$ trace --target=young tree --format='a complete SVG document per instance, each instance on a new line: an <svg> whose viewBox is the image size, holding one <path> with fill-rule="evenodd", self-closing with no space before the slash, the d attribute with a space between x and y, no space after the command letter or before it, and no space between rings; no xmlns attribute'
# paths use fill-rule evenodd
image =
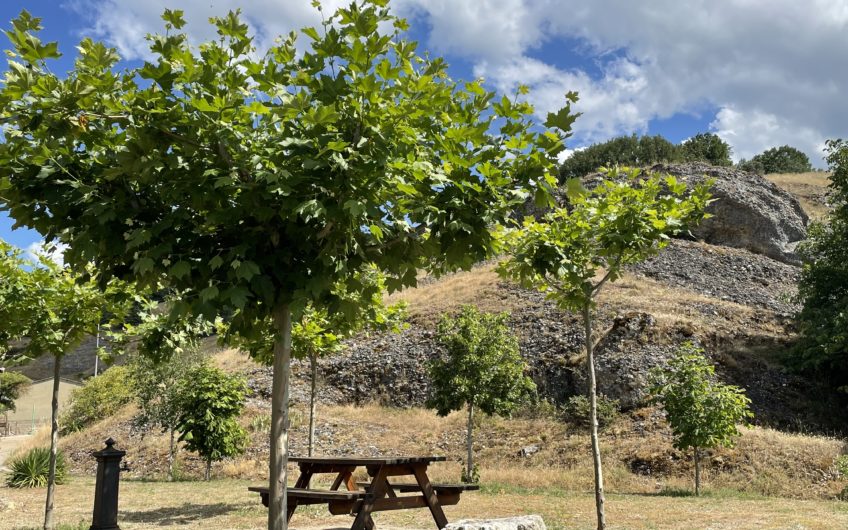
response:
<svg viewBox="0 0 848 530"><path fill-rule="evenodd" d="M180 433L179 441L184 441L188 450L197 452L206 462L205 480L210 480L212 462L243 453L248 443L247 432L235 421L243 409L245 394L247 390L244 381L210 366L200 366L191 371L181 380L177 393L180 397L180 415L177 421L177 429Z"/></svg>
<svg viewBox="0 0 848 530"><path fill-rule="evenodd" d="M667 418L674 434L674 446L681 450L693 449L695 468L695 494L700 495L700 450L704 448L731 447L735 446L735 438L740 435L737 425L754 416L749 409L750 400L745 395L742 388L717 382L712 364L704 357L703 350L688 342L682 346L666 367L658 367L652 373L651 393L656 401L662 404L665 409Z"/></svg>
<svg viewBox="0 0 848 530"><path fill-rule="evenodd" d="M310 361L311 380L308 449L308 455L312 456L314 451L317 398L318 363L320 358L341 351L343 347L342 341L356 333L373 331L396 332L401 330L406 313L406 304L402 303L386 306L383 299L385 291L384 277L376 270L372 269L357 273L362 287L353 293L345 289L345 285L340 283L334 293L341 301L356 309L354 313L330 312L325 308L316 308L311 304L304 309L299 320L292 327L292 358L306 359ZM265 324L265 332L256 340L245 340L237 336L228 337L229 327L222 323L218 328L224 339L247 350L252 357L267 364L272 364L275 333L272 323L269 319Z"/></svg>
<svg viewBox="0 0 848 530"><path fill-rule="evenodd" d="M596 504L599 530L605 529L603 481L598 432L596 384L594 364L592 311L595 306L595 298L605 283L619 278L625 266L644 260L667 245L669 237L702 218L709 199L709 184L699 185L689 190L673 177L649 174L642 178L639 169L606 169L606 178L592 191L585 190L577 179L568 181L569 208L561 208L549 213L542 222L526 219L522 230L516 233L509 260L501 264L500 272L525 287L539 290L565 310L579 311L583 316L586 357L589 385L591 443L594 463Z"/></svg>
<svg viewBox="0 0 848 530"><path fill-rule="evenodd" d="M717 135L712 133L699 133L680 144L684 159L688 161L703 161L716 166L732 166L731 154L732 150L730 146Z"/></svg>
<svg viewBox="0 0 848 530"><path fill-rule="evenodd" d="M803 306L797 317L800 337L790 361L799 368L811 371L826 379L833 386L848 389L848 313L848 141L839 139L827 141L827 160L831 173L830 198L833 204L833 209L824 222L812 224L808 232L808 238L799 249L805 262L799 283L798 299Z"/></svg>
<svg viewBox="0 0 848 530"><path fill-rule="evenodd" d="M128 326L125 334L139 339L138 353L130 364L130 379L140 413L133 419L136 424L146 427L154 426L169 434L168 480L173 481L174 465L177 450L176 435L178 421L182 413L180 392L187 377L203 363L204 357L199 350L199 337L212 331L212 326L203 319L193 318L170 319L168 313L151 304L140 316L140 324Z"/></svg>
<svg viewBox="0 0 848 530"><path fill-rule="evenodd" d="M117 52L85 38L73 69L62 78L50 72L46 63L59 55L57 44L39 41L40 22L24 11L13 23L9 67L0 95L0 118L6 139L0 146L0 205L16 222L69 245L64 260L77 268L94 261L104 280L116 276L147 286L161 282L184 295L172 311L213 317L231 311L233 333L257 340L270 318L275 330L271 423L269 530L285 529L288 383L292 324L306 306L351 313L357 309L332 295L339 281L352 293L361 287L355 273L373 265L385 273L389 289L415 284L419 269L438 273L470 266L497 250L491 231L534 191L538 201L549 203L557 159L574 118L569 106L549 115L543 131L531 122L533 106L516 98L497 98L477 81L459 84L448 77L444 60L416 54L416 45L404 38L408 23L391 15L384 0L359 0L326 18L323 28L303 28L308 44L297 47L295 32L259 52L237 12L211 20L220 37L195 48L181 30L186 23L178 10L163 13L167 33L149 36L152 60L116 74Z"/></svg>
<svg viewBox="0 0 848 530"><path fill-rule="evenodd" d="M438 339L447 355L433 360L430 365L430 372L433 388L427 406L435 409L439 415L444 416L455 410L467 407L466 465L462 475L463 482L477 482L477 475L473 459L473 416L475 408L487 414L509 415L521 401L536 389L532 379L525 375L526 365L519 352L518 340L507 325L508 313L483 313L473 306L465 305L458 314L444 314L438 326Z"/></svg>
<svg viewBox="0 0 848 530"><path fill-rule="evenodd" d="M54 357L51 424L51 454L45 508L44 529L52 529L59 428L59 387L62 357L77 347L85 338L94 334L106 311L117 318L126 313L129 299L125 286L112 281L102 289L90 267L85 276L75 274L68 269L60 267L44 255L36 262L24 258L19 250L0 240L0 326L4 329L0 335L7 340L26 338L19 354L25 358L34 358L46 354Z"/></svg>
<svg viewBox="0 0 848 530"><path fill-rule="evenodd" d="M14 372L0 372L0 413L16 410L15 403L20 396L24 393L32 382L29 378L22 374Z"/></svg>

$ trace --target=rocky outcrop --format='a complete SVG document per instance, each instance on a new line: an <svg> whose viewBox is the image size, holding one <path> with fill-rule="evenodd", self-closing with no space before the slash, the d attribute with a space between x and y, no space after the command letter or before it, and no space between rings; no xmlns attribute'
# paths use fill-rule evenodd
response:
<svg viewBox="0 0 848 530"><path fill-rule="evenodd" d="M798 264L800 260L796 254L796 247L806 236L806 229L809 219L796 197L761 176L729 167L718 167L703 163L687 163L683 164L658 164L646 170L674 175L690 187L711 178L714 182L712 189L713 200L707 210L711 217L691 230L691 236L710 244L741 248L787 263ZM528 215L538 218L547 210L538 208L529 200L514 216L521 217ZM596 172L583 178L584 184L590 188L603 177ZM563 190L558 190L555 195L556 202L561 205L567 205L567 199Z"/></svg>
<svg viewBox="0 0 848 530"><path fill-rule="evenodd" d="M515 517L483 520L461 520L447 525L444 530L546 530L545 524L541 516L537 515L526 515Z"/></svg>
<svg viewBox="0 0 848 530"><path fill-rule="evenodd" d="M709 179L715 180L712 190L714 202L707 208L712 217L704 221L691 232L695 237L711 244L742 248L788 263L798 263L799 259L795 252L797 246L806 236L806 229L809 219L796 198L761 176L729 167L717 167L702 163L658 164L649 170L674 175L691 186Z"/></svg>
<svg viewBox="0 0 848 530"><path fill-rule="evenodd" d="M772 311L785 318L799 308L793 301L801 269L792 265L742 249L712 246L690 241L674 240L657 255L641 263L629 267L630 271L649 277L670 286L691 290L708 297Z"/></svg>

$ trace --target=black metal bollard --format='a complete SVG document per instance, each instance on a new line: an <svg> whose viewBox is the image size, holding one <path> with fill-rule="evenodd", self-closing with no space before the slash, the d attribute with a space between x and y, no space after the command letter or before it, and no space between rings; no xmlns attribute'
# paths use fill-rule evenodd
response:
<svg viewBox="0 0 848 530"><path fill-rule="evenodd" d="M93 515L93 521L89 530L121 530L117 523L120 463L126 452L114 448L115 442L111 437L105 441L106 447L100 451L94 452L93 456L97 459L98 465L97 469Z"/></svg>

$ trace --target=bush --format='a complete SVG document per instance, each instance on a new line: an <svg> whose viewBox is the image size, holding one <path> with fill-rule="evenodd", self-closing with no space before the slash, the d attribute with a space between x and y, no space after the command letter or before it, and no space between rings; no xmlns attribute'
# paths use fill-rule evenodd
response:
<svg viewBox="0 0 848 530"><path fill-rule="evenodd" d="M15 488L23 488L46 487L48 478L50 458L50 448L33 448L26 453L12 459L8 466L10 470L6 480L7 486ZM56 469L56 484L63 484L67 474L67 468L63 453L60 450L57 454Z"/></svg>
<svg viewBox="0 0 848 530"><path fill-rule="evenodd" d="M28 386L32 381L22 374L14 372L5 372L0 374L0 413L4 412L8 410L15 412L15 402L26 390Z"/></svg>
<svg viewBox="0 0 848 530"><path fill-rule="evenodd" d="M635 134L631 136L621 136L599 144L595 144L583 150L574 152L570 157L563 162L560 168L560 176L562 180L581 177L596 171L601 167L614 165L645 166L661 162L673 162L683 160L681 152L679 148L661 136L647 136L637 137Z"/></svg>
<svg viewBox="0 0 848 530"><path fill-rule="evenodd" d="M115 413L121 408L134 399L133 387L130 383L130 370L123 366L116 366L107 370L98 376L88 379L82 387L73 391L67 406L67 410L62 416L60 422L62 434L78 431L98 421Z"/></svg>
<svg viewBox="0 0 848 530"><path fill-rule="evenodd" d="M700 133L682 143L680 146L684 160L689 161L699 161L706 162L715 166L731 166L732 162L730 156L732 151L730 146L717 135L712 133Z"/></svg>
<svg viewBox="0 0 848 530"><path fill-rule="evenodd" d="M808 155L793 147L785 145L769 149L760 154L756 155L749 161L741 160L739 164L740 169L755 172L759 174L782 173L800 173L813 171Z"/></svg>
<svg viewBox="0 0 848 530"><path fill-rule="evenodd" d="M564 416L566 420L588 427L590 423L590 403L588 398L584 395L577 395L569 398L564 407ZM620 405L618 400L610 399L602 394L598 396L598 419L599 427L603 428L614 422L619 416Z"/></svg>

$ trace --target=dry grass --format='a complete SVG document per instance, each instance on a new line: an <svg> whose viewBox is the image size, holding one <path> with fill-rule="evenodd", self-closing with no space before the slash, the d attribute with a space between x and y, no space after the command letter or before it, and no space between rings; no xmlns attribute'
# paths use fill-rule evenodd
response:
<svg viewBox="0 0 848 530"><path fill-rule="evenodd" d="M830 181L830 174L823 172L809 172L807 173L771 174L764 176L769 180L788 192L796 196L805 212L813 219L821 219L829 210L823 199Z"/></svg>
<svg viewBox="0 0 848 530"><path fill-rule="evenodd" d="M749 497L721 491L713 491L699 498L684 496L674 490L663 494L626 495L614 493L607 494L607 517L609 530L634 529L690 530L695 529L800 529L821 530L848 527L848 508L841 501L806 501ZM162 528L209 529L260 529L265 527L266 510L255 495L245 489L256 481L220 480L209 482L145 482L124 480L121 485L119 523L123 529ZM541 514L550 529L594 529L594 507L592 494L587 491L566 491L554 488L520 488L490 483L480 492L465 493L459 505L445 508L450 521L466 518L501 517L532 513ZM44 489L14 490L2 488L0 492L0 530L38 528L42 516ZM58 522L77 528L88 528L93 500L93 479L74 477L69 484L57 487L56 510ZM292 528L345 528L352 522L347 516L330 516L322 505L298 509L292 521ZM378 528L435 528L427 510L416 510L377 513L374 518Z"/></svg>
<svg viewBox="0 0 848 530"><path fill-rule="evenodd" d="M387 297L388 304L404 301L409 305L408 310L411 318L414 322L425 325L433 325L444 312L454 310L464 304L472 304L484 311L508 311L523 306L523 301L499 288L501 280L495 270L495 264L486 264L474 267L472 270L453 273L433 282L414 288L408 288Z"/></svg>

